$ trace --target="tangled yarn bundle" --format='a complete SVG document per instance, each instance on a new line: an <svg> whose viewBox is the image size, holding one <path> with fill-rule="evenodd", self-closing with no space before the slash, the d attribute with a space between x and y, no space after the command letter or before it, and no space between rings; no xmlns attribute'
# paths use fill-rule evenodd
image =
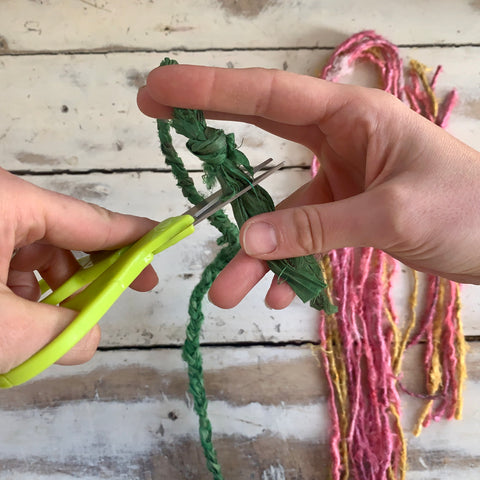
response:
<svg viewBox="0 0 480 480"><path fill-rule="evenodd" d="M404 479L407 460L407 448L400 420L400 390L422 399L425 403L414 431L415 436L431 422L443 419L460 418L462 405L462 388L466 376L465 363L466 348L460 318L459 286L453 282L428 275L424 312L418 314L417 301L419 294L417 274L411 271L413 287L410 296L409 317L405 325L400 325L392 300L392 278L399 264L384 252L370 248L355 249L346 248L330 252L324 263L332 294L339 309L337 314L321 316L319 328L321 345L318 351L323 361L330 392L332 479L337 480L355 479L363 480ZM383 88L410 105L414 110L440 126L445 126L457 96L453 89L440 103L434 90L441 67L437 68L430 81L427 76L427 68L415 60L411 61L405 79L403 63L395 46L371 30L353 36L338 47L323 70L321 77L331 81L337 81L358 62L367 62L377 67ZM421 342L424 343L424 363L426 378L425 392L416 394L406 391L401 382L402 357L406 349ZM319 167L318 159L314 158L311 171L314 175Z"/></svg>

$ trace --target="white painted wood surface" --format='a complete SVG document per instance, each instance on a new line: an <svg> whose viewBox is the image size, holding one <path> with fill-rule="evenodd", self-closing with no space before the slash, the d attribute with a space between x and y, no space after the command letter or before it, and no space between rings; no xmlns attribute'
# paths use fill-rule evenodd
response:
<svg viewBox="0 0 480 480"><path fill-rule="evenodd" d="M136 105L136 91L143 83L148 72L159 64L165 56L170 56L183 63L239 67L262 66L317 76L331 51L298 49L300 50L282 50L219 52L116 53L105 55L78 55L0 56L0 75L4 83L0 92L0 103L3 107L0 123L0 138L2 142L2 164L10 169L22 171L80 170L126 168L163 168L164 162L159 151L154 122L141 114ZM460 101L450 122L449 131L467 143L480 150L478 119L480 115L480 63L478 59L478 48L467 47L460 49L456 48L412 48L400 49L406 63L411 57L431 66L443 65L444 71L439 78L438 90L441 95L453 87L458 90ZM305 149L248 125L216 122L234 133L245 154L254 161L267 155L285 159L288 165L305 166L310 164L311 154ZM179 152L189 168L199 168L198 161L188 154L179 139Z"/></svg>
<svg viewBox="0 0 480 480"><path fill-rule="evenodd" d="M478 25L480 18L479 0L452 0L396 1L364 0L360 2L345 0L200 0L153 1L144 0L3 0L0 30L5 42L4 49L15 51L44 51L152 49L159 50L182 49L192 50L216 48L221 49L335 46L348 36L366 28L388 33L392 41L401 44L479 44Z"/></svg>
<svg viewBox="0 0 480 480"><path fill-rule="evenodd" d="M70 368L55 366L34 382L3 393L3 408L0 412L2 447L0 451L0 479L95 479L208 478L198 442L196 420L190 395L185 393L187 380L185 369L178 350L99 352L89 364ZM209 410L220 459L224 464L225 478L242 479L265 479L273 467L286 475L279 479L327 479L328 435L327 386L309 346L271 348L259 346L248 348L204 348L206 383L209 394ZM479 369L480 351L476 343L469 356L470 377L466 391L464 421L436 423L428 427L418 439L408 433L410 468L407 479L436 479L449 480L458 474L462 479L477 480L479 466L477 433L480 426L480 412L477 399L480 394ZM406 355L406 383L415 391L422 391L418 368L420 350L416 347ZM422 404L420 400L403 395L405 428L411 429Z"/></svg>
<svg viewBox="0 0 480 480"><path fill-rule="evenodd" d="M158 218L181 212L186 205L161 159L153 121L139 114L134 98L148 71L168 55L180 62L235 67L261 66L317 75L335 45L359 30L373 29L399 45L404 59L415 58L433 67L445 66L437 87L441 93L457 87L461 99L452 116L448 131L480 150L480 4L478 0L449 1L337 0L179 0L175 2L138 0L2 0L0 4L0 165L23 175L28 181L121 211ZM161 281L153 293L128 292L102 321L103 349L88 365L70 368L54 367L29 384L0 394L0 480L208 479L197 437L197 424L186 388L186 373L180 354L186 320L187 297L205 265L214 254L216 233L209 225L201 225L195 235L154 259ZM217 448L227 479L300 480L328 478L328 423L324 379L309 348L292 343L316 341L316 314L299 302L283 312L272 312L262 305L267 279L239 307L225 312L207 304L203 335L206 379ZM409 471L406 479L477 479L480 475L479 412L478 408L480 351L478 346L480 303L480 287L463 288L465 333L470 336L469 375L465 395L464 421L433 424L418 438L409 438ZM253 164L269 156L287 161L289 167L266 185L277 201L308 180L309 151L243 124L218 124L233 132ZM402 312L409 289L408 273L399 271L394 298ZM406 374L417 391L421 391L417 350L407 357ZM409 433L420 401L405 397L404 425ZM178 144L189 168L198 168L198 163Z"/></svg>

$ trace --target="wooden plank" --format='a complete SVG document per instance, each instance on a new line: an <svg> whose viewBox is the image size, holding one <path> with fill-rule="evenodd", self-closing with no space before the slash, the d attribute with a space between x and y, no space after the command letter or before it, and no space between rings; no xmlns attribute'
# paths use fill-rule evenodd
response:
<svg viewBox="0 0 480 480"><path fill-rule="evenodd" d="M199 224L196 233L155 258L153 263L159 275L159 284L152 293L126 292L101 321L103 332L102 346L135 345L178 345L183 343L187 318L188 296L193 289L206 265L211 261L218 250L216 245L217 231L207 224ZM187 205L176 186L172 175L168 173L118 173L114 175L108 174L28 176L24 177L43 187L103 205L107 208L158 219L183 212ZM205 301L205 322L202 341L207 343L317 341L317 313L297 300L288 308L282 311L273 311L264 306L263 299L271 279L269 274L248 296L240 305L231 310L221 310ZM309 171L297 169L287 169L266 180L265 186L277 202L309 180ZM479 335L480 287L471 285L463 288L465 334L470 335ZM406 317L411 276L406 268L398 271L395 283L395 301L401 318ZM193 173L193 177L197 185L201 185L201 173Z"/></svg>
<svg viewBox="0 0 480 480"><path fill-rule="evenodd" d="M208 478L198 440L197 421L187 389L186 371L177 348L145 351L99 352L90 363L75 368L54 367L29 384L2 392L0 443L0 479L86 478L93 480L109 478L169 479ZM210 416L213 424L215 442L226 478L237 479L281 480L290 479L328 479L328 435L329 421L326 399L326 382L309 347L291 347L207 348L203 350ZM402 395L404 427L407 433L409 453L409 472L406 479L424 479L476 478L480 467L480 444L476 440L480 422L477 399L480 392L480 345L474 343L468 356L470 373L465 392L464 420L432 424L417 439L411 436L412 424L422 405L418 399ZM405 364L405 379L414 391L421 393L420 348L416 347L408 352Z"/></svg>
<svg viewBox="0 0 480 480"><path fill-rule="evenodd" d="M86 170L93 168L160 168L166 166L159 150L155 122L141 114L136 105L136 91L143 84L147 73L165 57L161 54L114 54L114 55L11 57L0 58L2 74L0 78L0 100L5 106L5 114L0 120L0 137L3 147L2 165L9 169L43 171L55 169ZM225 126L228 132L233 131L242 149L253 161L260 155L263 161L265 155L285 159L292 165L309 165L312 155L305 149L247 125L231 123ZM181 63L207 63L225 67L232 61L236 66L252 64L281 68L285 61L298 72L308 63L309 51L298 52L266 52L235 54L221 52L175 55ZM199 161L188 154L180 137L176 145L189 168L199 168ZM323 52L319 55L321 63L327 58ZM222 125L219 121L211 125Z"/></svg>
<svg viewBox="0 0 480 480"><path fill-rule="evenodd" d="M164 58L164 54L131 54L119 53L106 55L75 55L0 57L0 101L3 113L0 119L0 139L2 146L2 166L10 170L28 171L75 170L130 168L164 168L164 160L159 152L155 123L138 112L135 99L138 87L144 83L146 74ZM480 150L480 99L480 64L478 60L478 48L466 47L462 48L432 48L402 49L401 53L405 59L415 58L433 67L440 63L445 67L438 83L439 94L444 94L454 87L458 89L460 102L452 114L449 130L463 141ZM314 50L257 50L246 52L169 52L178 62L220 66L284 68L294 72L317 75L331 52ZM312 154L305 148L269 134L249 125L234 123L211 122L212 125L221 126L228 132L234 132L238 143L254 164L268 155L285 161L291 166L310 165ZM185 140L175 135L179 152L189 168L199 168L198 160L189 155L184 146ZM365 70L358 70L358 76L344 80L374 86L371 75L365 75Z"/></svg>
<svg viewBox="0 0 480 480"><path fill-rule="evenodd" d="M113 209L158 218L177 213L186 206L170 174L157 172L77 175L54 175L55 170L163 169L153 122L138 113L134 98L148 71L167 55L186 63L234 67L261 66L317 75L335 45L362 28L373 28L396 43L412 46L400 49L404 58L415 58L433 67L441 63L445 69L438 82L441 94L457 86L461 100L451 119L450 132L480 151L480 76L478 31L480 4L475 0L429 2L381 0L346 1L210 0L163 2L116 0L3 0L0 18L0 137L3 167L24 172L43 172L46 176L26 176L27 180ZM216 232L206 224L191 237L154 260L161 281L153 293L128 292L102 321L103 347L114 347L114 351L101 351L86 365L69 368L55 366L27 385L0 393L0 480L135 479L209 479L198 438L197 421L187 389L187 377L179 348L167 348L183 343L188 295L208 260L214 257ZM272 342L317 341L317 314L298 302L281 313L268 310L261 305L269 279L264 280L237 309L222 311L207 303L202 342L229 345L204 348L206 382L216 446L226 479L248 480L325 479L329 477L327 389L325 380L308 346L265 346ZM409 444L409 470L406 480L477 479L480 467L478 398L480 394L480 344L471 343L463 422L441 422L426 429L418 439L409 434L422 402L405 395L403 418ZM269 156L286 160L289 167L308 166L312 156L308 150L241 124L218 124L233 132L254 164ZM308 171L293 168L280 173L266 185L277 201L308 180ZM465 286L462 291L466 335L479 335L480 286ZM407 352L404 383L413 391L422 393L420 347ZM403 319L410 285L408 271L401 268L395 282L394 300ZM361 70L347 81L373 86L371 72ZM198 163L179 148L189 168L198 168ZM248 348L231 346L252 342L265 344Z"/></svg>
<svg viewBox="0 0 480 480"><path fill-rule="evenodd" d="M45 1L3 0L0 22L3 50L9 52L136 49L211 49L334 46L352 34L365 29L373 29L389 37L394 43L411 44L426 44L478 43L478 25L480 21L479 1L459 0L454 5L448 0L433 3L408 0L400 3L393 0L352 2L348 0L321 2L317 0L288 1L270 0L215 0L163 2L116 0Z"/></svg>

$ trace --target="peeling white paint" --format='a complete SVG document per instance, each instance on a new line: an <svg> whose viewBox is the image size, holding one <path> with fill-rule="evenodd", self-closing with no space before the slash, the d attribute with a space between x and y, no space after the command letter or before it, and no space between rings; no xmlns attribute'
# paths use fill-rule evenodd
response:
<svg viewBox="0 0 480 480"><path fill-rule="evenodd" d="M50 461L62 461L73 458L88 459L95 461L112 454L128 458L148 452L152 446L162 442L173 443L181 438L198 436L197 416L181 399L132 403L86 401L42 409L21 411L0 411L0 446L0 459L20 458L26 455L36 457L48 457ZM209 412L215 435L251 438L261 435L270 435L307 441L325 440L324 435L328 428L327 409L320 405L302 405L270 406L253 403L242 406L232 406L225 402L213 401L209 403ZM175 412L176 419L172 421L170 412Z"/></svg>
<svg viewBox="0 0 480 480"><path fill-rule="evenodd" d="M285 480L286 478L284 469L282 465L278 464L277 466L272 465L266 470L262 472L262 475L261 480Z"/></svg>
<svg viewBox="0 0 480 480"><path fill-rule="evenodd" d="M374 29L399 43L420 45L401 49L402 56L416 58L432 67L440 63L445 67L438 84L442 92L457 87L463 108L454 110L448 131L480 150L479 115L464 105L478 97L478 47L448 47L444 45L477 43L480 12L476 2L437 2L433 20L425 28L426 2L365 0L358 2L339 0L318 1L282 2L251 19L231 15L215 1L160 2L119 0L80 2L9 0L2 2L0 31L6 47L24 54L2 56L0 84L2 167L50 173L53 168L79 170L102 168L153 168L163 166L153 121L140 113L135 104L136 90L163 55L157 52L141 53L148 49L199 49L171 52L180 63L243 67L257 65L315 75L331 52L317 46L332 46L364 27ZM130 403L101 401L97 392L93 401L71 402L48 408L0 412L0 480L105 480L107 473L90 474L21 472L32 457L59 463L77 459L85 466L100 465L103 454L119 460L121 472L115 480L131 480L130 459L164 443L172 447L183 438L198 439L197 424L190 397ZM187 298L207 260L213 256L216 231L201 225L193 236L154 260L161 279L156 291L148 294L128 292L102 321L104 346L160 344L179 345L184 341ZM308 340L317 339L317 314L298 302L283 312L266 311L262 306L269 279L265 279L235 310L221 311L206 302L203 341L211 343ZM212 400L209 409L215 435L250 439L269 434L287 440L327 441L330 419L321 398L316 405L290 405L287 400L275 406L254 403L238 406ZM97 199L108 208L156 218L177 213L186 206L170 174L62 175L68 182L57 187L91 200ZM433 424L417 439L408 434L409 446L424 455L419 458L420 471L408 471L407 480L446 479L477 480L480 474L469 465L458 462L429 469L427 454L438 452L478 457L480 422L480 386L469 379L465 395L464 421ZM234 133L243 150L254 163L269 156L286 161L289 167L309 165L311 151L242 123L211 122ZM179 351L100 352L89 364L72 368L52 367L43 377L62 377L95 369L117 369L122 365L144 365L169 374L186 370ZM224 349L203 349L206 370L210 371L260 362L292 361L311 352L306 349L272 348L232 348L226 356ZM479 286L462 287L464 328L467 335L479 334ZM289 170L269 180L268 186L278 201L310 178L307 171ZM123 53L79 55L48 55L48 49L88 50L118 45ZM261 480L285 480L291 473L273 458L261 475ZM419 401L405 397L403 419L410 425L418 411ZM405 305L407 276L401 274L395 292L395 303ZM189 156L178 138L173 139L189 168L198 168L198 161ZM55 175L27 177L33 181L51 189ZM91 188L74 191L75 185L88 180ZM6 459L15 463L11 471L1 463ZM46 51L47 55L28 55L35 50ZM213 13L217 23L208 30ZM178 274L192 274L188 280Z"/></svg>
<svg viewBox="0 0 480 480"><path fill-rule="evenodd" d="M387 3L388 8L380 9L377 0L354 2L347 0L325 1L319 6L318 0L305 0L294 2L272 2L272 8L252 9L257 2L228 2L223 1L201 2L182 1L174 4L161 2L120 0L63 2L59 0L49 0L47 5L56 11L55 15L39 1L18 0L7 2L0 20L0 29L12 49L34 51L66 49L71 50L103 49L109 45L138 49L179 49L194 45L197 49L235 49L281 47L302 47L335 46L347 36L365 27L387 33L399 43L408 44L414 39L417 44L450 43L475 44L478 40L479 13L474 1L456 2L454 10L449 2L440 2L432 13L429 3L410 1ZM434 22L425 26L425 18L434 13ZM208 29L214 17L215 28ZM233 54L229 60L237 66Z"/></svg>
<svg viewBox="0 0 480 480"><path fill-rule="evenodd" d="M125 366L137 366L141 368L152 368L161 373L171 374L186 371L186 364L182 358L180 349L159 349L157 350L135 350L99 352L87 363L80 365L68 367L54 365L41 374L41 378L63 378L91 372L97 369L115 370ZM279 362L287 362L311 358L312 353L309 347L300 348L296 346L289 347L267 348L260 346L255 346L247 348L232 348L227 351L223 348L209 347L202 348L202 354L205 371L219 370L238 367Z"/></svg>
<svg viewBox="0 0 480 480"><path fill-rule="evenodd" d="M418 459L419 463L427 470L428 470L428 466L422 457L420 456Z"/></svg>
<svg viewBox="0 0 480 480"><path fill-rule="evenodd" d="M1 472L0 470L0 480L72 480L72 478L78 478L73 476L69 474L54 474L54 473L46 475L34 473L35 472L20 473L22 472L17 473ZM81 480L103 480L106 478L103 476L83 476L82 474ZM124 480L116 476L116 480Z"/></svg>

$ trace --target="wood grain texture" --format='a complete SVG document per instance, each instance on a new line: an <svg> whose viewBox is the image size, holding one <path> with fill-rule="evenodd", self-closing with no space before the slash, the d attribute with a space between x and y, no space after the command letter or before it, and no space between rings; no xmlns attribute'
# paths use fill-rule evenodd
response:
<svg viewBox="0 0 480 480"><path fill-rule="evenodd" d="M186 371L177 348L147 351L101 352L88 365L71 368L54 367L33 382L2 394L0 444L1 479L9 478L8 472L15 472L17 478L74 478L102 479L106 478L137 479L208 479L198 442L196 419L187 389ZM204 348L204 353L209 409L220 459L225 466L225 477L232 479L295 479L308 480L328 478L328 414L326 404L326 382L310 347ZM461 422L442 422L432 425L416 439L409 433L421 406L420 400L403 396L404 422L409 444L410 478L450 479L454 475L474 479L473 473L479 466L479 443L475 440L480 420L477 397L480 393L479 348L476 344L468 356L470 374L465 393L465 416L470 420ZM414 347L406 356L404 381L412 391L423 393L422 378L417 366L420 360L421 347ZM29 427L18 430L18 424Z"/></svg>
<svg viewBox="0 0 480 480"><path fill-rule="evenodd" d="M164 160L159 152L155 123L141 114L136 105L137 88L144 84L147 73L159 64L166 54L116 53L117 54L14 56L0 56L0 102L3 106L0 121L0 140L2 144L2 166L14 171L42 171L63 170L86 171L94 169L164 168ZM458 90L460 100L452 115L449 127L450 132L474 148L480 149L480 99L480 64L477 60L479 48L428 48L402 49L401 53L406 63L412 57L434 68L443 64L444 70L438 80L438 92L442 96L454 87ZM168 52L180 62L238 68L256 66L288 70L297 73L317 76L332 51L304 50L293 50L222 52ZM236 134L237 143L254 164L266 155L285 160L289 166L305 166L310 164L312 155L307 149L262 131L255 127L239 123L210 122ZM374 73L360 67L355 76L343 80L376 87ZM199 168L198 160L189 155L184 146L185 140L175 135L177 148L189 168Z"/></svg>
<svg viewBox="0 0 480 480"><path fill-rule="evenodd" d="M372 29L389 34L390 39L398 44L478 44L478 24L480 20L480 7L477 0L457 0L454 7L450 0L424 1L364 0L360 2L345 0L330 1L306 0L212 0L163 2L118 0L49 0L45 1L3 0L0 33L3 38L3 50L8 52L117 50L140 49L170 50L175 49L219 49L335 46L350 35L364 29Z"/></svg>
<svg viewBox="0 0 480 480"><path fill-rule="evenodd" d="M336 45L361 29L373 29L401 47L402 58L445 67L437 83L440 95L457 87L460 100L451 117L449 132L480 150L480 43L479 39L480 5L478 0L397 1L391 0L178 0L174 2L134 0L2 0L0 8L0 165L39 185L117 210L159 219L184 211L185 203L159 153L154 122L139 113L134 99L148 72L167 55L181 62L235 68L262 66L316 76ZM0 392L0 480L152 480L209 479L198 439L197 427L180 348L185 336L187 297L216 249L214 229L200 224L195 234L153 260L161 281L151 293L127 292L101 322L103 349L86 365L68 368L55 366L24 386ZM275 313L262 305L270 278L266 278L237 308L225 312L206 302L202 337L207 391L216 444L226 480L321 480L329 478L329 422L325 378L307 342L317 342L317 314L297 301L287 310ZM464 420L431 425L416 439L410 433L422 401L403 394L403 420L409 444L409 480L479 479L480 473L480 409L480 343L470 341ZM254 165L271 155L289 166L265 184L277 202L308 180L311 151L244 124L214 122L233 133ZM464 331L472 340L480 335L480 286L462 287ZM402 382L413 392L422 392L421 346L407 351ZM410 285L408 269L400 268L395 280L394 300L403 321ZM376 87L374 71L360 67L346 82ZM199 165L176 138L176 144L189 169L198 170ZM200 184L200 173L192 174Z"/></svg>

